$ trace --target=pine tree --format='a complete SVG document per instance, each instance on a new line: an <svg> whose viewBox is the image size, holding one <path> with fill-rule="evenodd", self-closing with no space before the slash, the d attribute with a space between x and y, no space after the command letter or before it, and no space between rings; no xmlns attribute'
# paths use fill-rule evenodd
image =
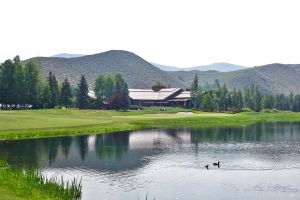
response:
<svg viewBox="0 0 300 200"><path fill-rule="evenodd" d="M88 85L84 75L83 74L78 85L78 89L76 103L78 108L81 109L89 108L90 98L89 100L88 91Z"/></svg>
<svg viewBox="0 0 300 200"><path fill-rule="evenodd" d="M25 80L23 67L20 60L19 56L16 56L14 59L15 71L14 75L15 85L15 103L19 104L23 104L27 102L26 101L24 97L25 95L24 90L25 92Z"/></svg>
<svg viewBox="0 0 300 200"><path fill-rule="evenodd" d="M61 105L66 106L64 107L69 107L71 105L72 101L72 93L70 83L69 83L67 78L65 78L64 83L63 81L60 95L60 101Z"/></svg>
<svg viewBox="0 0 300 200"><path fill-rule="evenodd" d="M260 112L262 108L262 95L260 91L259 90L258 86L255 87L254 96L254 109L256 112Z"/></svg>
<svg viewBox="0 0 300 200"><path fill-rule="evenodd" d="M219 100L218 105L219 103L219 108L221 111L225 111L228 110L229 101L228 94L228 90L226 85L225 82L221 88L220 87L220 91L219 94L220 92Z"/></svg>
<svg viewBox="0 0 300 200"><path fill-rule="evenodd" d="M2 94L0 94L2 101L1 103L8 104L16 103L16 94L15 96L16 90L15 71L15 67L14 63L10 60L6 60L1 66L1 72L2 78L1 76L0 93Z"/></svg>
<svg viewBox="0 0 300 200"><path fill-rule="evenodd" d="M214 87L217 89L220 89L221 87L220 83L218 79L215 79Z"/></svg>
<svg viewBox="0 0 300 200"><path fill-rule="evenodd" d="M238 90L237 97L238 95L238 101L236 107L238 112L241 112L244 106L244 103L242 94L241 90Z"/></svg>
<svg viewBox="0 0 300 200"><path fill-rule="evenodd" d="M122 94L123 102L122 109L127 110L129 109L130 105L130 103L129 92L127 83L125 81L124 86L124 88L122 90Z"/></svg>
<svg viewBox="0 0 300 200"><path fill-rule="evenodd" d="M195 109L198 109L200 106L200 99L199 97L201 92L200 89L199 83L199 79L197 75L195 75L192 82L190 90L191 94L191 101Z"/></svg>
<svg viewBox="0 0 300 200"><path fill-rule="evenodd" d="M43 108L46 109L44 108L49 108L49 106L51 103L51 93L50 89L49 84L45 84L45 86L43 88L41 100L42 101L41 103Z"/></svg>
<svg viewBox="0 0 300 200"><path fill-rule="evenodd" d="M37 105L38 101L39 82L39 71L37 65L35 64L31 61L30 61L26 63L24 70L24 75L25 89L26 103L34 105Z"/></svg>
<svg viewBox="0 0 300 200"><path fill-rule="evenodd" d="M58 83L56 79L56 77L50 70L48 79L50 91L51 94L49 107L52 108L53 108L58 105L59 96L59 92Z"/></svg>

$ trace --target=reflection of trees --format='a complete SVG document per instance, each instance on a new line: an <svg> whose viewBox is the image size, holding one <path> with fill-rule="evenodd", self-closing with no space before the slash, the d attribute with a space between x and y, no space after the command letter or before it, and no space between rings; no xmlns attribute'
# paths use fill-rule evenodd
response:
<svg viewBox="0 0 300 200"><path fill-rule="evenodd" d="M57 156L59 144L59 140L57 139L53 139L49 138L51 139L46 139L47 142L48 140L48 151L49 153L48 154L49 156L48 157L50 167L54 162L55 164L55 160Z"/></svg>
<svg viewBox="0 0 300 200"><path fill-rule="evenodd" d="M267 123L262 122L254 124L243 127L223 127L207 128L191 129L191 142L197 145L198 143L205 142L267 142L287 140L293 140L291 141L299 140L300 136L296 130L300 130L300 123L292 122L269 122Z"/></svg>
<svg viewBox="0 0 300 200"><path fill-rule="evenodd" d="M17 166L27 167L30 168L34 168L38 167L38 163L39 151L39 143L35 140L18 140L16 141L4 141L0 143L0 156L6 158L8 163Z"/></svg>
<svg viewBox="0 0 300 200"><path fill-rule="evenodd" d="M77 136L76 139L80 155L82 161L84 161L87 153L88 151L88 136L83 135L81 136Z"/></svg>
<svg viewBox="0 0 300 200"><path fill-rule="evenodd" d="M170 137L178 143L183 143L182 139L179 137L181 131L180 130L172 129L166 129L164 132Z"/></svg>
<svg viewBox="0 0 300 200"><path fill-rule="evenodd" d="M61 145L62 151L65 157L66 158L67 158L70 151L70 149L72 142L72 138L70 137L65 137L61 138Z"/></svg>
<svg viewBox="0 0 300 200"><path fill-rule="evenodd" d="M265 129L264 127L264 123L258 123L256 124L244 127L218 127L210 128L192 129L191 132L191 142L196 144L202 142L251 142L260 141L261 139L262 133L263 133Z"/></svg>
<svg viewBox="0 0 300 200"><path fill-rule="evenodd" d="M129 147L129 133L127 132L122 132L124 133L112 134L105 134L97 135L97 136L95 144L95 150L98 157L103 160L120 160L125 154L128 151Z"/></svg>

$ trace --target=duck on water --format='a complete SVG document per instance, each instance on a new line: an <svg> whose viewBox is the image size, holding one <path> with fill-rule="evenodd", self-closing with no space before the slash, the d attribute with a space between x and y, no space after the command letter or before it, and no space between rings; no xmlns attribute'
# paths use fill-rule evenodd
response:
<svg viewBox="0 0 300 200"><path fill-rule="evenodd" d="M220 161L216 162L218 163L213 163L213 166L218 166L216 167L220 168Z"/></svg>

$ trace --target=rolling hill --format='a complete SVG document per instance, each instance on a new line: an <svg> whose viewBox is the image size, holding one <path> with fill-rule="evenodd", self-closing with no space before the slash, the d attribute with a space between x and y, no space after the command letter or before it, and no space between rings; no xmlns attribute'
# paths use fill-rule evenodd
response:
<svg viewBox="0 0 300 200"><path fill-rule="evenodd" d="M72 58L85 56L85 54L75 54L63 53L59 53L61 54L56 54L50 57L66 58Z"/></svg>
<svg viewBox="0 0 300 200"><path fill-rule="evenodd" d="M230 88L235 88L242 89L252 84L259 85L263 92L274 93L282 93L289 94L292 90L292 92L300 94L300 65L268 64L270 65L266 65L228 72L206 71L207 72L195 71L190 71L168 72L170 75L174 76L179 80L183 82L186 86L190 85L193 77L197 74L198 75L200 84L203 85L207 83L212 84L216 78L222 83L226 83Z"/></svg>
<svg viewBox="0 0 300 200"><path fill-rule="evenodd" d="M41 70L46 78L50 70L57 76L58 80L62 81L67 76L72 84L77 84L81 75L85 75L88 81L91 91L95 78L101 74L109 74L122 73L127 81L130 88L151 88L158 80L167 86L186 88L190 86L193 77L197 74L201 85L205 85L206 83L213 84L216 78L222 83L226 83L229 88L233 88L242 89L252 84L259 85L263 92L278 93L283 93L288 94L292 92L300 94L300 65L296 65L272 64L226 72L221 72L213 70L203 71L196 70L186 71L164 71L131 52L118 50L113 50L102 53L72 58L44 57L37 57L29 59L41 64Z"/></svg>
<svg viewBox="0 0 300 200"><path fill-rule="evenodd" d="M221 72L228 72L243 69L244 69L248 68L243 66L231 64L229 63L221 62L219 63L214 63L209 65L205 65L193 67L183 68L174 67L163 65L152 63L155 66L165 71L195 71L193 70L206 71L213 70Z"/></svg>
<svg viewBox="0 0 300 200"><path fill-rule="evenodd" d="M66 77L70 80L71 84L77 84L81 75L85 75L91 89L97 76L101 74L109 74L113 75L116 73L121 73L127 81L130 88L150 88L158 81L162 82L165 85L173 87L185 87L185 85L174 77L166 72L159 69L135 54L127 51L117 50L107 51L107 52L79 57L71 58L47 57L37 57L29 59L40 64L42 72L46 78L50 70L54 73L59 81L61 81Z"/></svg>

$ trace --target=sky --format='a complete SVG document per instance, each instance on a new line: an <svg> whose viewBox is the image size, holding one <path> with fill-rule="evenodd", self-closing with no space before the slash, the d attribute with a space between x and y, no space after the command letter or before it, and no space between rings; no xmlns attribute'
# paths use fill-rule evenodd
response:
<svg viewBox="0 0 300 200"><path fill-rule="evenodd" d="M103 1L97 0L0 0L0 62L19 54L22 60L36 56L49 56L60 53L93 54L115 49L131 51L151 62L178 67L188 67L219 62L227 62L247 66L254 66L272 63L300 63L300 0L294 0L109 0Z"/></svg>

